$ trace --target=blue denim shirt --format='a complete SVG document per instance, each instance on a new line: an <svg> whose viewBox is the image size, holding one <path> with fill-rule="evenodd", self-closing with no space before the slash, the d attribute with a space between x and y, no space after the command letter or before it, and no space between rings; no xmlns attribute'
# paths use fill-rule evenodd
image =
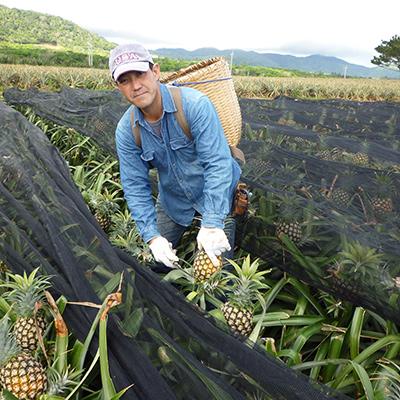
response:
<svg viewBox="0 0 400 400"><path fill-rule="evenodd" d="M225 218L230 211L233 194L241 173L238 163L233 159L215 108L207 96L191 88L182 88L182 106L192 136L192 140L185 135L174 115L176 108L172 97L167 87L160 83L163 109L161 129L161 137L155 134L139 109L134 107L134 124L139 124L141 132L141 148L136 145L132 131L130 117L132 106L125 112L118 124L116 131L116 145L119 159L122 184L128 206L144 241L148 241L159 234L156 222L156 214L151 192L151 186L149 176L150 164L158 169L159 180L158 187L161 204L168 216L175 222L184 226L190 226L196 211L202 215L202 226L223 228Z"/></svg>

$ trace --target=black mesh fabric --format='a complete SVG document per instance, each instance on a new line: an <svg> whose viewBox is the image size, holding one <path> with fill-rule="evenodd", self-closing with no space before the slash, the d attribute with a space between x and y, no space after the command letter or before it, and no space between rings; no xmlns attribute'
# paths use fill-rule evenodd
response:
<svg viewBox="0 0 400 400"><path fill-rule="evenodd" d="M311 399L346 398L324 386L309 382L307 378L267 355L263 350L236 339L212 319L189 304L179 292L124 252L111 246L106 236L97 223L72 180L66 163L42 131L10 107L0 102L0 258L16 273L29 272L38 267L52 276L54 295L66 295L68 301L90 301L98 304L119 285L119 274L123 271L123 304L110 316L108 330L109 355L111 374L118 390L133 384L124 399L243 399L247 398L284 399ZM5 96L9 103L29 104L39 114L92 136L107 149L113 140L113 127L124 109L119 97L113 92L105 93L65 90L59 94L21 93L10 91ZM65 314L66 321L76 337L83 340L94 318L94 310L68 304ZM161 363L157 353L161 347L167 349L170 360L167 366ZM321 278L307 271L307 279ZM258 248L263 248L264 242L257 237ZM97 349L94 342L92 353ZM271 250L265 249L264 255ZM251 226L258 227L256 222Z"/></svg>
<svg viewBox="0 0 400 400"><path fill-rule="evenodd" d="M249 218L240 224L238 230L239 245L252 254L267 260L271 264L292 274L315 287L320 288L357 305L366 307L396 322L400 322L398 311L399 306L400 268L398 261L400 251L399 234L400 153L399 148L400 120L400 105L396 103L372 102L365 103L337 100L309 101L280 97L272 101L240 99L243 122L243 138L239 147L244 151L247 160L242 177L253 191L252 204ZM59 123L78 128L81 133L92 137L106 149L111 151L113 128L127 107L116 91L95 92L84 90L65 89L59 93L44 93L11 89L5 92L5 101L15 105L29 105L39 115ZM295 247L276 236L285 232L285 227L294 231L300 241ZM368 256L371 252L377 255L372 262ZM98 122L79 124L90 119Z"/></svg>

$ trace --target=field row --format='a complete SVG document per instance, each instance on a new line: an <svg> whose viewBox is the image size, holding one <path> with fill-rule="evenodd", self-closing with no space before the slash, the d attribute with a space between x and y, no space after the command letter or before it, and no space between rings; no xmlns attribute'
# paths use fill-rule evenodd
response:
<svg viewBox="0 0 400 400"><path fill-rule="evenodd" d="M400 101L400 80L341 78L295 77L240 77L234 76L234 82L236 91L239 97L256 98L273 98L282 95L298 98L327 99L336 98L359 101L390 101L395 102ZM13 87L24 89L31 87L49 91L58 90L64 86L97 90L106 90L114 87L107 70L81 68L63 67L12 65L1 65L0 76L0 91Z"/></svg>

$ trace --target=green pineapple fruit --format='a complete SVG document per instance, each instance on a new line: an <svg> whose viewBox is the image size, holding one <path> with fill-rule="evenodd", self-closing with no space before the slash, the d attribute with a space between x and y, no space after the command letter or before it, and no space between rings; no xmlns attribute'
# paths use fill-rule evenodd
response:
<svg viewBox="0 0 400 400"><path fill-rule="evenodd" d="M222 268L222 257L220 256L217 257L219 264L218 266L214 266L207 254L204 250L202 250L197 252L193 264L193 273L194 277L197 282L203 282L207 280Z"/></svg>
<svg viewBox="0 0 400 400"><path fill-rule="evenodd" d="M10 392L19 399L30 400L38 399L45 391L47 386L47 379L45 371L42 365L32 356L26 353L22 352L10 330L7 319L3 318L0 322L0 386Z"/></svg>
<svg viewBox="0 0 400 400"><path fill-rule="evenodd" d="M5 294L11 303L13 303L13 308L18 316L14 326L14 334L18 344L23 351L28 352L32 352L36 350L38 346L39 337L42 336L46 326L45 318L41 311L35 312L36 305L43 305L45 301L45 296L44 292L50 285L48 276L36 276L38 269L35 269L28 277L26 273L22 276L15 274L7 273L8 281L2 284L1 286L12 290Z"/></svg>

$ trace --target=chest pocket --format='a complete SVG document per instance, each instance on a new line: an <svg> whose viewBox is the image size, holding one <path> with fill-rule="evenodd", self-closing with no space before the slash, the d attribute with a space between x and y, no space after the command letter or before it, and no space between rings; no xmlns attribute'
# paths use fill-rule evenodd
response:
<svg viewBox="0 0 400 400"><path fill-rule="evenodd" d="M148 151L140 153L140 156L143 161L147 162L149 166L151 169L156 167L155 163L154 162L154 151Z"/></svg>
<svg viewBox="0 0 400 400"><path fill-rule="evenodd" d="M197 158L196 154L194 141L189 139L185 137L180 137L182 138L178 138L171 140L170 145L171 149L178 160L180 160L184 162L188 162L193 163Z"/></svg>

